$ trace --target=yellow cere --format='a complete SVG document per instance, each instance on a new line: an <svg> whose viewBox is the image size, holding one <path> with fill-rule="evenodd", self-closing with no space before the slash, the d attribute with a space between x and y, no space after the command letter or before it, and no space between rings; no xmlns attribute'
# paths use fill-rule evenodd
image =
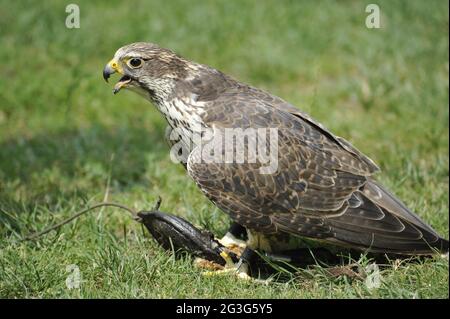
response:
<svg viewBox="0 0 450 319"><path fill-rule="evenodd" d="M114 59L112 59L109 63L108 61L109 66L117 72L123 74L123 69L120 64L119 62Z"/></svg>

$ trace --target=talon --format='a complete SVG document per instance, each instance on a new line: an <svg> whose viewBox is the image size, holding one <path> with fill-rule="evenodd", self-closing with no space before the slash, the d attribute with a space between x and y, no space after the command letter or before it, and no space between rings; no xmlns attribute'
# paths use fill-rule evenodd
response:
<svg viewBox="0 0 450 319"><path fill-rule="evenodd" d="M241 240L237 238L232 234L229 232L227 232L222 239L218 240L222 245L230 249L234 249L239 248L245 249L247 245L247 243L243 240Z"/></svg>
<svg viewBox="0 0 450 319"><path fill-rule="evenodd" d="M235 265L232 259L229 254L225 251L222 251L220 254L221 257L225 260L226 264L225 263L225 268L233 268Z"/></svg>
<svg viewBox="0 0 450 319"><path fill-rule="evenodd" d="M243 279L248 279L252 278L248 275L248 266L240 259L236 264L230 256L226 251L222 251L221 253L220 251L220 256L224 259L226 263L223 269L218 270L214 271L207 271L203 273L203 275L208 276L224 275L231 274L236 275L238 278Z"/></svg>
<svg viewBox="0 0 450 319"><path fill-rule="evenodd" d="M272 280L270 279L267 280L257 279L250 276L250 265L255 258L256 254L252 249L246 248L242 254L240 258L235 264L229 254L225 251L220 252L220 256L224 259L226 263L224 269L219 270L215 271L208 271L202 274L205 276L210 276L225 275L232 274L238 278L243 280L267 284Z"/></svg>
<svg viewBox="0 0 450 319"><path fill-rule="evenodd" d="M223 268L225 267L212 261L197 257L197 258L194 259L194 265L195 267L208 270L212 272L225 269Z"/></svg>

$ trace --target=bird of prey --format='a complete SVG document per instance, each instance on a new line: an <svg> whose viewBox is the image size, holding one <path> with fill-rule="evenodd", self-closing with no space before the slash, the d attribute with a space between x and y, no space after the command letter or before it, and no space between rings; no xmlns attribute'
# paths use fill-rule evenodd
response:
<svg viewBox="0 0 450 319"><path fill-rule="evenodd" d="M167 121L168 125L179 132L179 139L169 142L173 145L182 140L186 159L187 172L201 190L215 205L228 214L235 223L244 227L249 235L248 247L275 252L282 242L291 237L305 237L365 251L405 255L427 255L437 251L448 252L448 242L410 210L397 198L372 177L379 169L375 163L344 139L335 135L302 111L280 98L262 90L240 82L214 68L185 59L172 51L151 43L140 42L127 45L117 50L113 58L104 68L103 76L106 81L114 73L120 73L123 77L115 84L114 93L124 88L137 92L153 103ZM262 161L227 162L201 161L201 146L190 137L197 127L194 123L217 132L228 128L253 129L275 128L277 132L277 168L271 173L262 173L260 169L263 165ZM246 150L253 146L254 140L249 138L241 146Z"/></svg>

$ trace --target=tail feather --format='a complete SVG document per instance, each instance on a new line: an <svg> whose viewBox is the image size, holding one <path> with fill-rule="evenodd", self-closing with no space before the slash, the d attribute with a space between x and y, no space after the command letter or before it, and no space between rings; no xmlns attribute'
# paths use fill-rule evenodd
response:
<svg viewBox="0 0 450 319"><path fill-rule="evenodd" d="M364 191L365 193L369 194L368 198L376 204L382 207L390 212L420 228L425 230L438 236L435 230L430 226L420 219L417 215L412 212L396 197L385 188L373 180L369 180L365 186Z"/></svg>
<svg viewBox="0 0 450 319"><path fill-rule="evenodd" d="M433 229L407 208L402 202L380 185L372 180L368 180L364 188L353 194L350 206L343 215L328 219L333 230L335 241L375 252L402 254L431 254L437 251L448 252L448 240L443 238Z"/></svg>

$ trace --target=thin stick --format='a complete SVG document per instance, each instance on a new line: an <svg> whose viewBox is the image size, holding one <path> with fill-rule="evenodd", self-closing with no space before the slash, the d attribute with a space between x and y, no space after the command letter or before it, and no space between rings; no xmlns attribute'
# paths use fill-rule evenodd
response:
<svg viewBox="0 0 450 319"><path fill-rule="evenodd" d="M137 216L136 212L129 208L120 204L114 203L105 202L103 203L96 204L90 207L76 213L72 216L46 229L40 232L37 232L29 235L24 238L23 241L36 239L37 238L43 235L68 223L82 215L94 209L107 206L119 208L127 211L131 213L132 217L136 220Z"/></svg>

